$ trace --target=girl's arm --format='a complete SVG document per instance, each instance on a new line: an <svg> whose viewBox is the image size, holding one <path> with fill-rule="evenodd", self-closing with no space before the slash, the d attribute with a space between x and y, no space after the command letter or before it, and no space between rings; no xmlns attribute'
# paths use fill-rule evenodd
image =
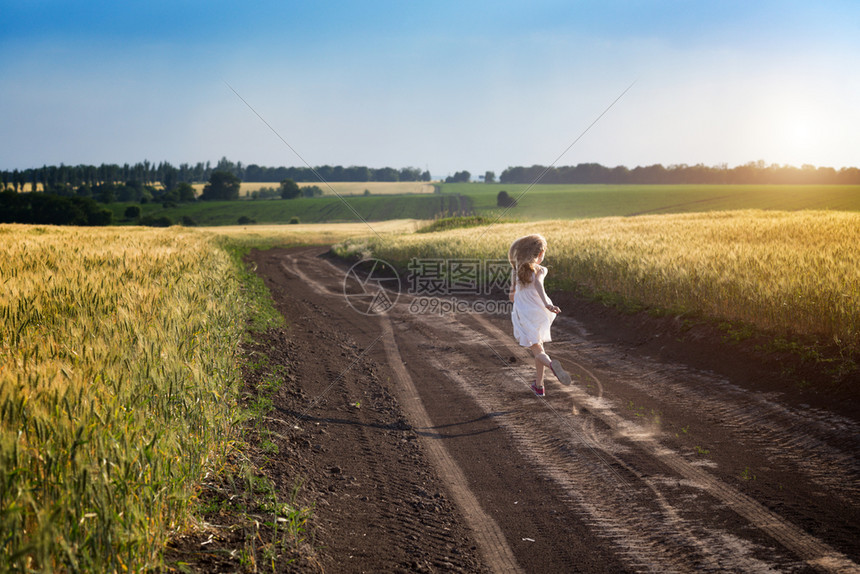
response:
<svg viewBox="0 0 860 574"><path fill-rule="evenodd" d="M516 289L516 274L515 270L512 274L511 285L509 293L509 300L514 303L514 296Z"/></svg>
<svg viewBox="0 0 860 574"><path fill-rule="evenodd" d="M541 272L539 276L536 276L535 285L536 289L541 300L545 307L550 311L558 315L561 311L559 307L550 303L545 291L543 283L543 276L545 272Z"/></svg>

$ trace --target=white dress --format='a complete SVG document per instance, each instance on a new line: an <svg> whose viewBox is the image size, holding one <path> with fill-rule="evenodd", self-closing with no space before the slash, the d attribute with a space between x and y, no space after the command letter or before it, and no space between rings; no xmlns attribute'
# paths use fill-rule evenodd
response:
<svg viewBox="0 0 860 574"><path fill-rule="evenodd" d="M546 309L547 304L552 306L552 302L546 294L543 288L543 284L547 271L545 267L538 265L537 276L529 283L524 285L519 282L514 271L512 275L512 281L515 286L514 301L512 312L512 319L514 336L522 347L529 347L537 343L551 342L550 329L551 325L557 315ZM538 282L540 286L540 293L537 287ZM544 299L540 298L542 291Z"/></svg>

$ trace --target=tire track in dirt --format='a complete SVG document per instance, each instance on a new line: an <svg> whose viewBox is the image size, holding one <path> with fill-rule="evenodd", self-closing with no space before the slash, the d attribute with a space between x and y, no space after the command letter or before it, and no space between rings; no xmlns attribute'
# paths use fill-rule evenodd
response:
<svg viewBox="0 0 860 574"><path fill-rule="evenodd" d="M669 504L653 495L656 485L642 482L642 473L624 462L612 452L628 450L612 436L611 429L599 419L588 415L581 417L582 427L573 427L557 411L547 411L547 403L538 399L533 409L499 420L532 463L564 488L567 494L567 511L587 514L590 524L618 547L619 554L633 571L682 572L732 565L738 571L762 570L764 564L751 558L740 560L735 557L737 548L721 550L725 545L714 545L701 533L688 528ZM499 409L518 395L521 401L527 389L526 379L515 380L501 392L493 380L475 385L477 377L469 370L467 383L456 371L467 372L469 361L457 361L446 354L446 362L437 361L437 368L469 390L488 411ZM453 340L461 329L453 329L447 340ZM476 347L479 343L473 331L471 344ZM528 375L532 367L518 367ZM440 319L434 318L432 322L437 329ZM469 337L463 337L463 345L469 345ZM455 319L447 318L451 322L458 323ZM540 429L535 437L535 427ZM653 468L644 472L656 472Z"/></svg>
<svg viewBox="0 0 860 574"><path fill-rule="evenodd" d="M354 329L344 328L326 285L308 281L308 275L300 268L306 261L281 257L277 264L279 286L286 286L292 302L287 319L293 326L291 340L300 341L306 333L307 340L296 343L306 364L297 371L305 397L300 404L280 413L294 422L284 422L299 443L306 442L315 454L304 459L305 468L312 459L315 500L320 502L315 529L326 548L323 562L341 572L387 571L398 572L485 572L478 553L452 499L443 494L447 489L403 417L401 406L383 383L386 371L373 357L376 344L382 350L381 338L366 337ZM320 433L339 443L325 447ZM364 349L361 340L370 342Z"/></svg>
<svg viewBox="0 0 860 574"><path fill-rule="evenodd" d="M832 494L839 494L845 501L858 500L860 496L860 463L845 457L845 452L860 452L860 426L827 413L793 411L764 397L749 397L747 404L715 403L706 396L694 392L682 394L678 403L731 431L753 448L767 452L770 459L789 465ZM647 384L653 389L665 384L668 392L674 386L671 380L657 376L641 383L631 381L640 386Z"/></svg>
<svg viewBox="0 0 860 574"><path fill-rule="evenodd" d="M459 506L475 535L480 548L490 567L497 572L522 572L498 525L490 516L486 514L470 489L461 469L451 457L439 440L427 439L424 443L436 466L450 487L452 496ZM389 365L394 371L400 384L403 395L402 403L414 425L420 427L431 427L432 423L423 405L398 349L390 319L384 316L380 319L383 331L383 342L390 361Z"/></svg>
<svg viewBox="0 0 860 574"><path fill-rule="evenodd" d="M535 440L533 432L528 429L528 417L517 417L515 421L502 423L519 443L522 450L530 453L533 464L545 467L557 482L563 483L570 492L576 493L578 505L588 507L594 524L608 533L621 546L621 553L635 571L684 571L733 563L739 570L750 571L751 565L755 564L757 570L763 570L764 564L749 560L743 561L735 559L736 548L728 548L718 558L708 549L708 540L702 535L690 535L675 511L652 482L644 482L658 501L658 510L628 504L627 508L612 504L599 504L594 501L612 500L606 492L591 486L618 483L629 489L629 483L607 464L606 457L591 451L599 459L580 467L572 467L569 460L571 445L564 439L543 437ZM444 361L436 362L435 366L438 371L455 380L474 395L475 387L469 385L453 372L455 366L468 368L468 357L460 364L447 353ZM669 526L654 531L654 511L660 511L671 518ZM504 408L504 400L491 403L483 393L478 399L484 399L485 412L497 412ZM400 323L403 329L412 332L418 326L415 319L406 317ZM636 478L636 472L619 458L611 455L616 464ZM430 325L420 325L428 330L428 338L439 326L439 319L433 318ZM448 341L456 341L458 331L462 339L462 329L456 329L444 338ZM609 437L603 437L603 450L608 453L613 442ZM665 544L670 537L682 539L683 543ZM550 539L552 532L542 530L537 533ZM593 444L599 442L594 430L590 433ZM595 481L596 472L605 472L601 480ZM702 555L695 561L691 561L690 556ZM599 383L599 379L591 374L594 380ZM498 395L492 389L490 395ZM580 442L586 443L580 434Z"/></svg>
<svg viewBox="0 0 860 574"><path fill-rule="evenodd" d="M860 571L860 567L843 554L769 510L755 500L726 484L699 467L688 462L671 450L660 444L648 429L633 427L610 408L589 409L590 413L609 427L616 436L628 439L640 449L671 469L684 480L692 482L725 504L757 528L763 531L800 557L806 563L820 570L830 572L843 572ZM480 315L472 315L473 319L479 323L497 345L507 345L510 337ZM572 396L575 403L585 408L595 404L591 398L576 387L561 389L561 391ZM559 353L567 364L574 364L581 368L571 357ZM619 463L619 459L612 452L604 451ZM588 372L590 377L597 379L592 373Z"/></svg>
<svg viewBox="0 0 860 574"><path fill-rule="evenodd" d="M816 484L849 502L860 499L860 460L845 454L860 452L860 425L829 412L787 407L771 396L748 392L720 379L675 365L628 365L610 357L611 349L597 349L592 346L587 349L590 358L611 368L614 379L643 393L668 397L681 409L694 413L702 420L718 426L752 449L766 452L769 459L788 465L792 470L806 475ZM576 356L579 349L586 347L569 336L561 341L568 356ZM564 318L566 330L572 320Z"/></svg>
<svg viewBox="0 0 860 574"><path fill-rule="evenodd" d="M768 422L757 427L758 432L739 434L748 444L777 458L782 450L784 459L849 501L856 500L856 460L835 447L830 433L850 432L850 426L787 412L779 424L781 405L760 400L744 405L742 400L716 400L708 386L726 384L705 373L673 369L657 363L629 364L613 354L613 347L586 342L584 330L575 321L563 320L552 352L578 375L579 384L564 390L550 384L549 399L524 402L532 370L530 357L495 322L480 316L424 316L403 312L405 305L396 307L383 321L383 337L390 364L400 380L411 382L410 419L416 406L425 412L416 425L429 428L433 425L411 378L413 359L404 365L398 341L410 340L410 347L426 350L422 359L474 400L495 420L512 438L520 453L565 491L565 513L582 516L600 536L610 539L632 571L679 572L716 569L749 572L811 568L827 572L860 572L852 559L704 469L707 460L690 460L663 441L659 422L646 424L622 416L615 397L607 396L604 381L675 400L694 412L707 406L713 423L734 433L763 418ZM343 270L316 257L313 279L301 272L294 257L290 269L336 306L343 308ZM490 555L512 539L511 532L485 534L480 547ZM516 367L505 364L502 354L514 356ZM471 494L461 469L452 461L461 475L464 492ZM811 449L813 454L805 465L800 458ZM481 510L477 500L464 503ZM554 534L543 528L539 535L550 537ZM749 399L751 393L739 390L740 397ZM511 403L527 405L511 410Z"/></svg>
<svg viewBox="0 0 860 574"><path fill-rule="evenodd" d="M496 572L522 572L498 525L483 509L469 488L463 473L439 440L424 439L423 443L435 466L450 489L451 496L457 504L474 533L481 552L491 569ZM400 402L414 427L428 428L433 426L417 392L398 348L390 318L381 314L378 319L382 332L381 338L388 360L388 366L393 370L400 388ZM299 268L296 258L291 257L283 264L286 269L299 277L320 295L330 296L338 292L332 288L337 286L313 280ZM343 272L327 262L329 267L338 274ZM411 528L414 534L426 534Z"/></svg>

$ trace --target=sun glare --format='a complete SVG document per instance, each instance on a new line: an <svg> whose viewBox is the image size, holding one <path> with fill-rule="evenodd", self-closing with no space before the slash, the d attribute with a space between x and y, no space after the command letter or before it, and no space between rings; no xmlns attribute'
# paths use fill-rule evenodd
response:
<svg viewBox="0 0 860 574"><path fill-rule="evenodd" d="M814 136L814 127L812 123L809 119L800 115L787 119L785 129L785 135L789 143L797 147L806 146Z"/></svg>
<svg viewBox="0 0 860 574"><path fill-rule="evenodd" d="M777 101L771 106L768 116L774 156L782 158L781 162L790 163L808 163L826 155L827 150L821 148L825 143L822 137L824 132L825 114L816 104L801 99Z"/></svg>

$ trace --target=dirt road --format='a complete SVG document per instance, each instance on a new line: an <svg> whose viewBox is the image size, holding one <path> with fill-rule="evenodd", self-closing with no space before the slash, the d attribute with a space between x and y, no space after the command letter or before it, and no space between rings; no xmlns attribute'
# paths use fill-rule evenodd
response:
<svg viewBox="0 0 860 574"><path fill-rule="evenodd" d="M458 313L422 313L403 292L386 314L366 314L343 294L347 266L327 257L321 247L257 252L252 257L289 324L281 340L271 340L273 352L292 368L295 385L275 397L284 485L301 475L303 501L314 504L315 540L321 565L329 572L425 571L510 572L860 572L860 427L852 403L833 405L800 393L779 393L778 374L729 361L697 344L628 319L605 316L585 303L555 295L564 312L555 323L548 351L570 369L574 384L566 388L547 378L547 397L538 399L528 388L535 372L529 354L513 342L508 314L477 313L471 303Z"/></svg>

